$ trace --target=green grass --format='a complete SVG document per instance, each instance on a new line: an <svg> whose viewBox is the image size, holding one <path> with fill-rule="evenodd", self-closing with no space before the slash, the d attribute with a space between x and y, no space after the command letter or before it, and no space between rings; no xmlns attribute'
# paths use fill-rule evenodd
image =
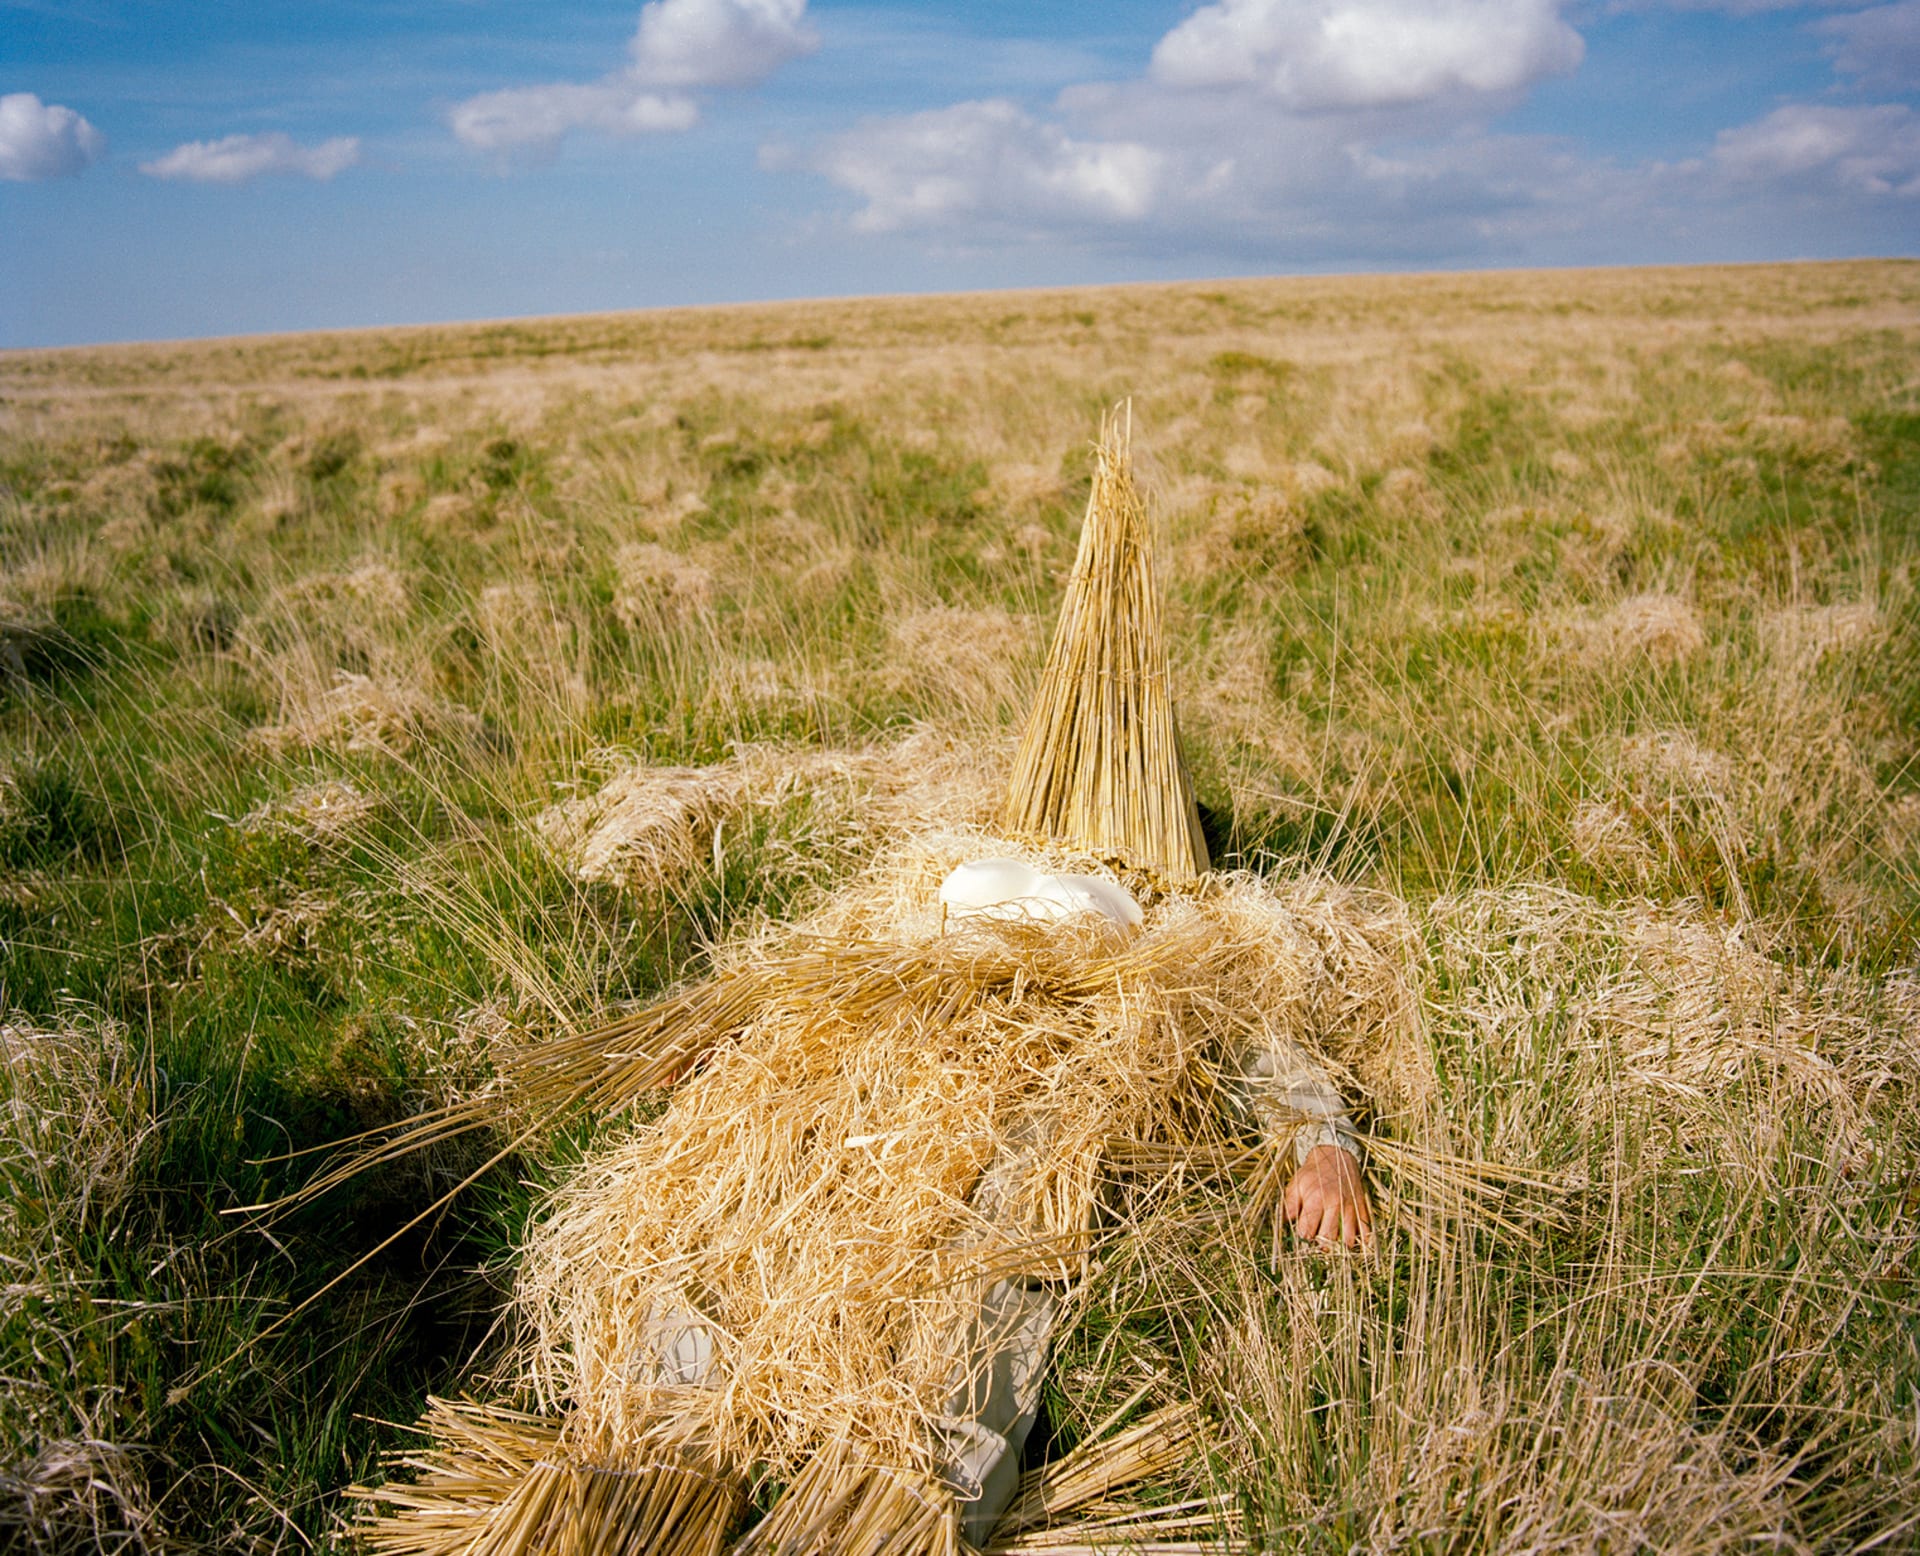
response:
<svg viewBox="0 0 1920 1556"><path fill-rule="evenodd" d="M744 742L836 750L929 724L974 743L1002 741L1026 704L1072 550L1098 408L1129 391L1155 495L1182 713L1212 840L1227 863L1283 874L1312 863L1405 905L1439 1128L1455 1150L1572 1176L1578 1214L1546 1241L1401 1239L1372 1266L1252 1257L1230 1236L1231 1203L1199 1193L1114 1257L1049 1386L1053 1442L1064 1448L1155 1368L1202 1395L1226 1429L1216 1471L1274 1550L1913 1547L1920 1472L1914 1174L1920 1171L1920 591L1920 267L1870 265L1703 272L1272 283L978 299L754 309L0 358L0 1006L8 1035L0 1104L0 1545L78 1551L131 1529L165 1550L323 1547L427 1391L459 1392L492 1354L521 1229L594 1135L590 1120L540 1143L296 1313L486 1154L457 1146L362 1178L262 1231L233 1210L297 1190L323 1157L293 1155L481 1085L505 1032L550 1033L667 986L727 937L803 909L865 862L844 798L800 790L730 817L713 867L637 890L581 879L527 824L620 758L710 765ZM1708 1073L1660 1070L1698 1032L1721 1044ZM335 830L309 808L326 784L364 802ZM1784 1069L1759 1055L1782 1032L1807 1063Z"/></svg>

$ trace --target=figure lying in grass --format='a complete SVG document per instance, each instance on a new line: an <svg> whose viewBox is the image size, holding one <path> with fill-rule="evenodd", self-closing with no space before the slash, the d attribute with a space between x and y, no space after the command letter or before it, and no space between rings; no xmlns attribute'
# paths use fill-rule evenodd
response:
<svg viewBox="0 0 1920 1556"><path fill-rule="evenodd" d="M843 891L807 923L735 951L715 975L606 1033L528 1055L509 1084L541 1099L592 1075L621 1077L593 1100L617 1106L651 1084L685 1072L664 1114L618 1133L561 1187L525 1247L516 1300L525 1339L511 1369L531 1418L441 1410L419 1484L382 1487L373 1544L391 1552L452 1551L459 1528L484 1552L564 1549L562 1534L628 1530L608 1550L721 1551L755 1483L786 1488L737 1549L938 1551L987 1542L1012 1497L1048 1342L1105 1241L1127 1233L1103 1191L1120 1178L1168 1179L1238 1161L1253 1207L1324 1243L1357 1245L1370 1230L1353 1129L1314 1048L1334 1021L1351 1056L1390 1033L1403 1007L1398 916L1322 882L1275 894L1251 878L1218 877L1152 893L1138 928L1089 911L1050 920L945 911L933 888L956 858L1011 844L960 836L922 841ZM1195 1448L1191 1430L1168 1443L1176 1464Z"/></svg>
<svg viewBox="0 0 1920 1556"><path fill-rule="evenodd" d="M435 1446L407 1459L419 1479L374 1490L370 1544L392 1553L670 1552L943 1552L1011 1541L1134 1478L1172 1473L1198 1447L1199 1414L1188 1407L1117 1443L1099 1470L1018 1483L1048 1347L1105 1244L1126 1233L1127 1196L1230 1166L1249 1181L1251 1208L1327 1247L1360 1248L1372 1235L1358 1139L1324 1061L1330 1047L1363 1064L1404 1007L1398 917L1318 882L1277 895L1256 879L1212 876L1174 724L1145 524L1117 426L1102 446L1079 560L1012 784L1007 836L920 837L869 870L805 923L730 949L714 974L614 1027L525 1055L507 1079L522 1101L619 1113L655 1087L678 1083L662 1115L613 1135L555 1194L524 1248L516 1298L523 1340L509 1370L515 1409L437 1405L425 1423ZM1154 1522L1122 1520L1134 1548L1151 1548ZM1113 859L1119 874L1048 873Z"/></svg>

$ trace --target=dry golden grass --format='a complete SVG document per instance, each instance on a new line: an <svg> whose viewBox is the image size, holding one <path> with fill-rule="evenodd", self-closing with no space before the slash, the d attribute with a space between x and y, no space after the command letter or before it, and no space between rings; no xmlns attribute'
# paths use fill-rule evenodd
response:
<svg viewBox="0 0 1920 1556"><path fill-rule="evenodd" d="M348 1541L342 1497L431 1391L614 1416L638 1408L612 1362L646 1283L580 1300L577 1340L540 1294L571 1279L553 1251L597 1217L665 1246L660 1208L587 1194L704 1120L717 1144L676 1194L801 1172L815 1147L663 1088L704 1047L747 1098L751 1040L800 1065L805 1025L769 970L851 977L790 926L914 962L937 937L920 917L946 863L986 848L1072 570L1102 412L1132 396L1135 472L1164 592L1169 675L1209 850L1260 878L1185 908L1212 926L1189 958L1204 989L1239 945L1287 970L1226 992L1327 1053L1373 1130L1383 1238L1371 1260L1308 1260L1273 1235L1273 1167L1233 1132L1105 1143L1106 1182L1060 1178L1059 1218L1097 1202L1098 1251L1047 1396L1065 1476L1078 1443L1186 1404L1204 1414L1212 1457L1176 1468L1153 1524L1096 1500L1010 1549L1238 1539L1295 1550L1902 1549L1920 1493L1913 1174L1920 1157L1920 701L1920 266L1844 265L1280 280L806 304L0 355L0 918L10 1050L0 1189L0 1542L61 1551L117 1538L246 1550ZM783 1417L763 1367L732 1451L842 1485L804 1421L921 1408L758 1308L739 1270L720 1271L743 1333L807 1364L808 1408ZM557 1425L446 1405L411 1476L473 1474ZM737 1533L804 1537L741 1462L670 1465L702 1530L739 1504ZM424 1152L348 1185L286 1155L428 1106ZM963 1216L974 1104L928 1082L926 1222ZM845 1517L908 1524L928 1505L908 1454ZM842 1046L884 1080L911 1044L883 1022ZM268 1241L217 1211L313 1189ZM1172 1105L1087 1064L1088 1108ZM842 1137L878 1134L828 1074L821 1105ZM841 1152L877 1186L908 1147ZM480 1344L514 1282L516 1322ZM432 1208L470 1175L479 1198Z"/></svg>

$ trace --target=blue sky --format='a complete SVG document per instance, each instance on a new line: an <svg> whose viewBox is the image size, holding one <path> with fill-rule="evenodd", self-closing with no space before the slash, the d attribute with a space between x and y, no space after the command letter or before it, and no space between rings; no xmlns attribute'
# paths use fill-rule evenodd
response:
<svg viewBox="0 0 1920 1556"><path fill-rule="evenodd" d="M1105 0L1100 4L836 4L826 0L655 0L651 5L473 0L199 3L0 0L0 347L491 317L782 297L1270 273L1773 259L1916 253L1920 228L1920 2L1785 4L1770 0Z"/></svg>

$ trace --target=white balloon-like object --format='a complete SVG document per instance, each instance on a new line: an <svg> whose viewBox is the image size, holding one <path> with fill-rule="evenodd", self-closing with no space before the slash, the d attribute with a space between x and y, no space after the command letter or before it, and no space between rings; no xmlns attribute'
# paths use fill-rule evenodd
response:
<svg viewBox="0 0 1920 1556"><path fill-rule="evenodd" d="M942 883L938 897L950 918L959 919L976 916L1056 922L1083 913L1100 914L1121 927L1134 928L1144 923L1142 909L1119 883L1090 875L1043 873L1014 858L992 858L959 865Z"/></svg>

